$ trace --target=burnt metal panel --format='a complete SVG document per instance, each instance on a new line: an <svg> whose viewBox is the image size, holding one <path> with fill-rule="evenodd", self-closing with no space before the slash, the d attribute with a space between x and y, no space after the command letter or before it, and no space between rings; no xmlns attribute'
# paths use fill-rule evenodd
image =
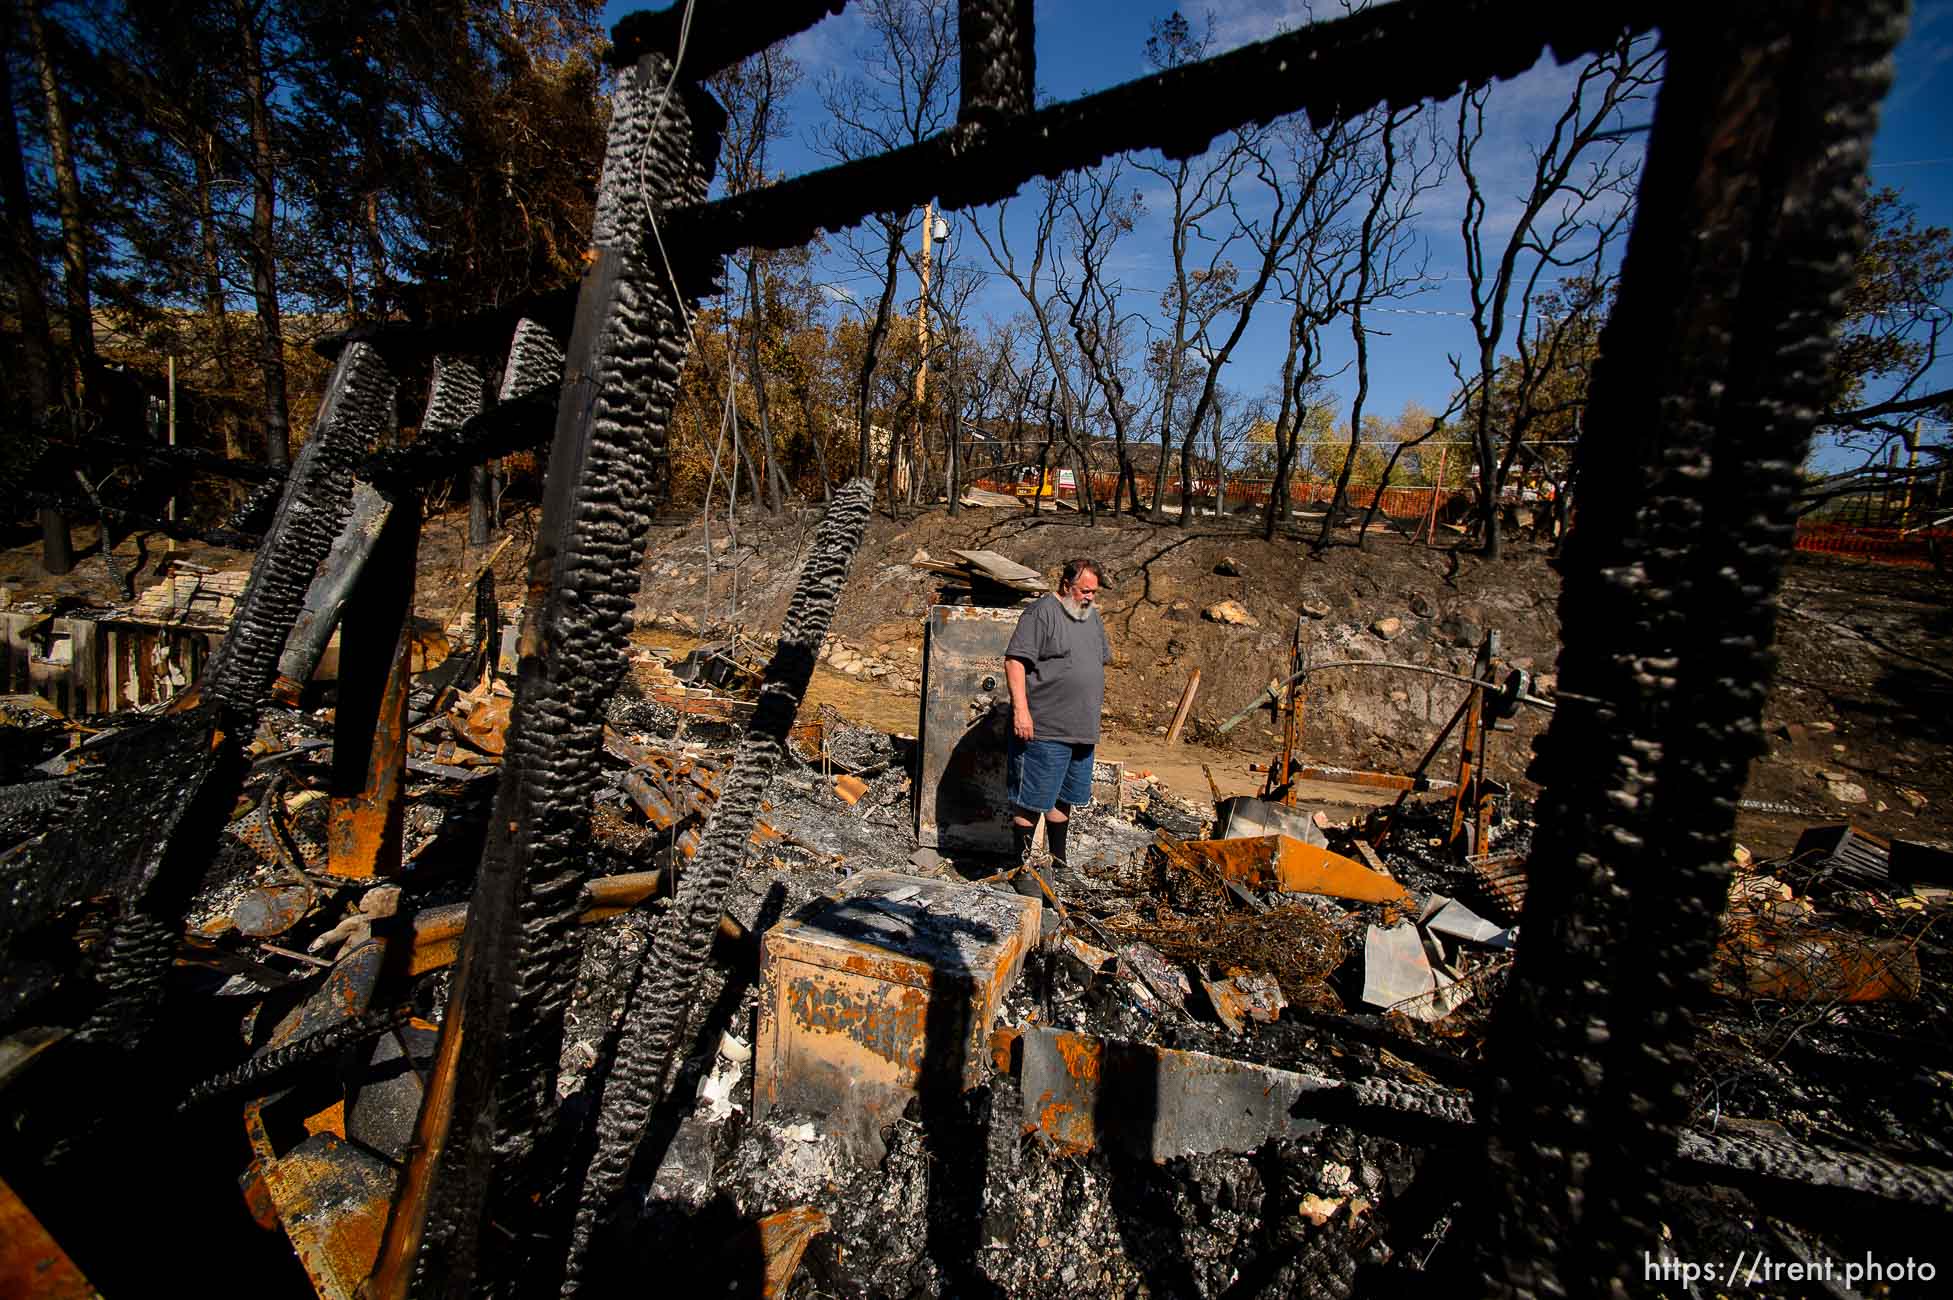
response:
<svg viewBox="0 0 1953 1300"><path fill-rule="evenodd" d="M867 1150L875 1147L879 1127L901 1114L909 1099L931 1082L961 1090L980 1085L989 1072L989 1030L1040 931L1040 904L1013 893L885 871L869 871L850 878L836 894L819 900L765 934L762 949L762 994L754 1089L756 1118L783 1109L825 1116L837 1139Z"/></svg>
<svg viewBox="0 0 1953 1300"><path fill-rule="evenodd" d="M1024 1131L1039 1131L1062 1152L1075 1153L1105 1146L1159 1161L1190 1154L1254 1150L1273 1137L1306 1133L1321 1126L1299 1112L1304 1093L1334 1090L1334 1081L1197 1052L1179 1051L1032 1026L1022 1030Z"/></svg>
<svg viewBox="0 0 1953 1300"><path fill-rule="evenodd" d="M1018 607L937 606L930 608L925 628L919 773L915 788L915 830L919 844L953 850L1007 853L1012 845L1005 771L1009 738L1010 700L1004 673L1004 652L1022 609Z"/></svg>

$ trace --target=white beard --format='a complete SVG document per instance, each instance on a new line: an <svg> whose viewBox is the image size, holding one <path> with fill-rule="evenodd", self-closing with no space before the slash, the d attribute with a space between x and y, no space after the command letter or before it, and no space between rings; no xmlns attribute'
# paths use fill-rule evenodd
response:
<svg viewBox="0 0 1953 1300"><path fill-rule="evenodd" d="M1084 605L1074 599L1059 594L1053 593L1065 614L1074 621L1085 621L1096 614L1096 606Z"/></svg>

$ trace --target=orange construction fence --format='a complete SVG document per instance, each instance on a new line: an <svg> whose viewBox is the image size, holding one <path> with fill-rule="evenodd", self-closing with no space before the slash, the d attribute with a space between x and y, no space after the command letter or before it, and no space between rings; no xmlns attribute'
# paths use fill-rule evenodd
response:
<svg viewBox="0 0 1953 1300"><path fill-rule="evenodd" d="M1424 518L1432 510L1433 487L1390 487L1382 490L1379 513L1402 519ZM1230 512L1248 507L1266 506L1272 490L1272 480L1261 479L1228 480L1225 491ZM1335 496L1332 484L1292 482L1288 492L1292 509L1327 503ZM1109 505L1118 482L1117 473L1093 473L1090 487L1095 501ZM1375 486L1351 485L1346 491L1346 500L1353 509L1368 509L1379 493ZM1014 494L1017 486L1005 481L977 477L970 485L1003 494ZM1137 489L1142 501L1150 501L1153 488L1153 476L1137 475ZM1437 491L1440 512L1453 497L1465 497L1469 494L1449 489ZM1212 486L1195 482L1195 497L1212 500ZM1178 480L1168 479L1168 497L1178 500ZM1059 488L1060 496L1073 497L1075 490L1069 484Z"/></svg>
<svg viewBox="0 0 1953 1300"><path fill-rule="evenodd" d="M1835 555L1889 565L1924 568L1934 567L1933 551L1953 545L1953 528L1904 530L1825 522L1802 522L1797 526L1795 550Z"/></svg>

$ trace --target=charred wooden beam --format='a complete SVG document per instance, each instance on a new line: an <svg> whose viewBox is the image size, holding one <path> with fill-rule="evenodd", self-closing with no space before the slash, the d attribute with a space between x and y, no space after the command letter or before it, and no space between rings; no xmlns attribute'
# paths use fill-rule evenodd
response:
<svg viewBox="0 0 1953 1300"><path fill-rule="evenodd" d="M933 196L951 210L1009 198L1028 180L1092 166L1113 154L1156 147L1173 157L1197 156L1217 134L1251 122L1263 124L1301 109L1317 124L1353 118L1382 103L1397 107L1450 96L1462 87L1522 73L1549 49L1562 61L1605 47L1625 32L1647 32L1666 6L1650 0L1607 0L1573 7L1546 0L1401 0L1333 21L1318 23L1201 62L1172 69L1021 117L964 123L927 141L801 176L759 190L672 213L664 228L665 246L699 252L800 246L820 232L849 228L873 213L916 206Z"/></svg>
<svg viewBox="0 0 1953 1300"><path fill-rule="evenodd" d="M472 416L456 428L424 436L405 447L389 450L368 459L360 468L361 476L392 493L426 486L503 456L537 448L549 440L560 393L552 385L503 402Z"/></svg>
<svg viewBox="0 0 1953 1300"><path fill-rule="evenodd" d="M420 428L421 437L438 436L455 432L485 409L487 394L487 379L484 364L474 356L461 354L443 354L436 357L429 395Z"/></svg>
<svg viewBox="0 0 1953 1300"><path fill-rule="evenodd" d="M305 593L351 507L353 465L393 422L394 380L382 356L374 349L357 343L343 351L331 377L317 426L295 462L268 536L271 540L254 562L251 579L223 644L212 659L202 684L204 700L228 711L248 737L274 677L279 656L303 604Z"/></svg>
<svg viewBox="0 0 1953 1300"><path fill-rule="evenodd" d="M1491 1068L1479 1099L1493 1139L1475 1244L1485 1292L1500 1294L1601 1293L1642 1288L1641 1260L1659 1244L1660 1180L1675 1156L1693 1070L1689 1008L1703 1001L1727 885L1735 807L1751 758L1762 750L1760 714L1771 676L1772 604L1792 542L1792 498L1860 240L1857 197L1905 6L1898 0L1857 4L1744 4L1678 12L1663 32L1670 50L1617 304L1605 330L1576 465L1584 517L1562 555L1560 707L1537 749L1534 776L1543 783L1522 924L1527 938L1487 1043Z"/></svg>
<svg viewBox="0 0 1953 1300"><path fill-rule="evenodd" d="M680 1L663 10L643 10L626 15L614 27L608 61L617 68L629 67L646 54L655 54L676 64L683 49L682 69L689 80L701 81L753 54L815 25L822 19L841 12L847 0L776 0L760 6L733 0L705 0L695 5Z"/></svg>
<svg viewBox="0 0 1953 1300"><path fill-rule="evenodd" d="M653 503L661 491L665 438L688 341L686 309L661 260L638 256L650 210L700 199L706 190L724 116L705 95L683 86L661 102L670 65L650 55L620 77L595 225L596 252L581 291L547 475L542 525L531 560L514 709L490 835L470 907L470 923L416 1133L416 1151L394 1209L372 1287L374 1295L468 1294L492 1272L520 1268L504 1251L486 1265L481 1241L492 1200L504 1229L533 1211L521 1175L540 1128L553 1112L564 1016L576 966L575 921L582 904L590 802L597 788L603 707L624 670L630 618Z"/></svg>
<svg viewBox="0 0 1953 1300"><path fill-rule="evenodd" d="M284 493L283 481L274 479L258 483L234 507L223 525L224 530L248 534L262 534L269 526Z"/></svg>
<svg viewBox="0 0 1953 1300"><path fill-rule="evenodd" d="M359 325L321 338L313 344L315 352L335 359L347 345L358 342L373 346L393 365L445 355L499 356L522 321L535 321L563 339L568 336L577 300L575 289L561 289L527 296L517 301L449 321L391 321Z"/></svg>
<svg viewBox="0 0 1953 1300"><path fill-rule="evenodd" d="M681 1043L735 874L746 859L764 793L779 764L873 504L873 482L858 478L838 493L815 537L758 695L754 716L744 732L674 907L655 933L649 958L630 974L626 1015L613 1066L603 1085L597 1121L597 1148L580 1191L563 1293L580 1291L599 1227L614 1207Z"/></svg>
<svg viewBox="0 0 1953 1300"><path fill-rule="evenodd" d="M321 569L308 588L304 602L282 652L272 690L275 699L296 708L308 682L317 669L346 604L359 583L395 506L384 495L363 483L355 484L350 514L330 548Z"/></svg>
<svg viewBox="0 0 1953 1300"><path fill-rule="evenodd" d="M251 461L235 460L218 453L190 446L156 444L136 438L125 438L99 433L91 433L81 440L49 440L48 451L61 453L73 459L95 459L117 461L165 471L193 472L252 483L284 479L284 470Z"/></svg>
<svg viewBox="0 0 1953 1300"><path fill-rule="evenodd" d="M483 411L477 406L456 423L423 428L421 435L412 445L375 456L362 466L361 475L392 492L428 484L460 471L481 472L485 463L513 452L531 449L548 439L559 402L565 352L547 325L526 316L517 322L508 352L496 404Z"/></svg>
<svg viewBox="0 0 1953 1300"><path fill-rule="evenodd" d="M959 0L959 44L961 64L961 94L958 123L1002 120L1026 115L1035 108L1035 0Z"/></svg>
<svg viewBox="0 0 1953 1300"><path fill-rule="evenodd" d="M154 517L108 506L103 515L121 534L155 534L179 540L204 542L210 545L239 550L256 550L263 542L262 533L228 528L201 528L185 522ZM18 495L26 504L59 511L71 517L84 514L93 507L85 498L45 492L29 488L20 491ZM262 486L268 499L274 500L280 487L275 482Z"/></svg>
<svg viewBox="0 0 1953 1300"><path fill-rule="evenodd" d="M525 317L518 325L510 344L497 401L506 404L532 393L548 392L555 397L563 379L565 351L547 325Z"/></svg>
<svg viewBox="0 0 1953 1300"><path fill-rule="evenodd" d="M346 1048L370 1041L407 1024L416 1013L411 1002L392 1007L366 1010L292 1041L273 1046L237 1066L214 1075L191 1088L177 1108L184 1111L211 1099L246 1094L263 1095L303 1070L341 1054Z"/></svg>
<svg viewBox="0 0 1953 1300"><path fill-rule="evenodd" d="M1874 1153L1828 1150L1751 1134L1686 1130L1679 1135L1676 1176L1724 1185L1767 1187L1776 1194L1809 1201L1818 1193L1844 1193L1890 1209L1911 1209L1936 1218L1953 1211L1953 1171L1895 1160Z"/></svg>

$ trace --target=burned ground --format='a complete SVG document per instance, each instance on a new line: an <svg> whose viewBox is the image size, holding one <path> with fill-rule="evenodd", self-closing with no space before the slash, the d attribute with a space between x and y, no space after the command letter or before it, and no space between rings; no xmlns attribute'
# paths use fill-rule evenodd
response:
<svg viewBox="0 0 1953 1300"><path fill-rule="evenodd" d="M1285 673L1299 606L1328 607L1323 618L1302 617L1304 633L1320 658L1391 660L1464 673L1483 630L1500 632L1507 664L1551 678L1558 649L1558 580L1548 548L1521 543L1495 564L1450 549L1442 527L1436 550L1383 531L1362 552L1343 544L1315 557L1293 537L1266 544L1247 521L1204 522L1189 530L1105 519L1090 529L1070 513L969 509L952 521L940 508L897 521L877 514L835 618L833 637L863 663L854 674L824 664L810 696L889 731L914 731L924 613L940 580L908 564L921 551L944 559L953 548L997 550L1048 574L1076 554L1102 557L1115 583L1100 601L1114 636L1115 663L1108 672L1107 743L1191 796L1207 791L1197 764L1209 761L1230 794L1260 781L1243 770L1279 745L1280 719L1264 706L1224 737L1216 729ZM1768 857L1787 853L1811 822L1856 817L1902 839L1953 839L1953 678L1945 648L1953 639L1953 581L1937 573L1798 554L1779 601L1778 671L1764 718L1771 751L1753 765L1737 839ZM731 539L715 524L710 608L706 600L704 542L695 519L669 518L655 527L636 612L640 647L696 644L702 617L719 636L738 628L765 637L785 608L795 559L812 535L811 517L750 515ZM1326 670L1309 698L1302 745L1313 761L1399 771L1414 763L1456 706L1462 686L1414 673ZM423 618L452 624L466 608L465 513L433 516L424 529L415 611ZM83 528L84 563L62 580L47 579L27 541L0 552L0 582L24 608L46 608L64 596L102 609L118 600L98 562L89 559ZM1545 715L1525 709L1492 753L1501 777L1529 792L1524 770ZM533 516L517 515L495 570L502 593L518 592ZM1159 745L1189 671L1203 674L1184 747ZM220 572L247 562L239 553L196 545L175 554ZM1236 627L1202 617L1210 605L1236 599L1261 625ZM1838 800L1826 772L1865 791L1863 804ZM138 582L153 583L165 556L153 548ZM1404 625L1388 642L1371 629L1387 617ZM127 569L138 553L125 541L116 558ZM1225 558L1237 560L1242 577L1215 572ZM736 561L740 577L736 608L727 571Z"/></svg>
<svg viewBox="0 0 1953 1300"><path fill-rule="evenodd" d="M1312 558L1291 538L1269 546L1245 528L1159 529L977 511L873 521L810 698L827 754L802 750L768 789L761 828L727 905L739 933L722 937L698 999L676 1081L631 1174L633 1216L612 1225L617 1275L670 1274L669 1242L696 1243L679 1269L697 1289L759 1289L769 1251L798 1227L806 1253L786 1295L1396 1295L1468 1268L1455 1229L1474 1158L1468 1099L1511 958L1496 948L1453 952L1470 999L1432 1022L1363 1004L1365 933L1409 919L1401 906L1265 893L1244 900L1155 847L1204 834L1212 812L1201 763L1235 790L1259 784L1282 720L1265 707L1225 736L1218 728L1285 672L1296 608L1317 660L1389 660L1463 673L1484 630L1551 696L1557 578L1540 549L1492 565L1384 537ZM1151 1160L1114 1146L1069 1150L1041 1128L1012 1067L965 1095L921 1095L864 1159L819 1114L754 1116L758 935L872 867L974 881L999 863L911 851L912 742L924 612L940 580L910 561L980 547L1046 571L1082 552L1105 562L1117 660L1108 678L1108 743L1127 759L1121 810L1085 813L1052 883L1076 919L1068 937L1120 958L1095 971L1060 942L1030 952L997 1021L1304 1074L1328 1091L1314 1126L1242 1149ZM1717 977L1746 995L1697 1006L1698 1070L1688 1081L1692 1128L1946 1170L1953 1094L1943 896L1857 878L1791 852L1806 827L1848 819L1875 836L1943 844L1949 836L1944 581L1926 575L1814 561L1795 564L1782 599L1781 670L1765 716L1772 752L1754 765L1737 836L1752 855ZM318 845L329 730L313 712L272 710L245 808L186 920L198 949L172 984L182 1059L141 1098L96 1095L173 1140L132 1147L125 1125L73 1127L74 1100L10 1087L9 1114L35 1141L10 1147L6 1176L101 1286L134 1285L151 1265L102 1228L74 1171L116 1163L131 1190L166 1199L260 1269L258 1290L302 1295L307 1284L231 1193L240 1085L173 1113L176 1100L271 1042L273 1024L321 978L304 949L348 953L368 891L306 869ZM659 695L680 648L774 628L812 522L751 517L713 549L715 572L739 565L739 606L721 575L707 606L702 536L677 520L653 535L628 682L608 713L616 736L593 821L594 877L685 867L673 848L696 814L659 829L623 784L648 752L702 774L721 772L738 724L687 715ZM1679 1261L1762 1248L1784 1258L1928 1257L1932 1216L1685 1160L1668 1192L1667 1236ZM286 1114L329 1115L389 1160L404 1156L413 1111L402 1054L424 1067L449 990L437 967L407 997L405 1028L261 1078ZM407 819L404 915L458 905L478 856L495 759L474 722L422 722ZM1402 771L1421 753L1465 689L1449 680L1386 669L1328 669L1308 697L1303 752L1324 764ZM641 962L666 912L658 897L584 928L557 1087L563 1114L547 1143L575 1155L627 1006L614 973ZM1451 807L1443 797L1411 805L1384 851L1391 874L1416 893L1442 893L1503 924L1502 898L1442 844ZM437 623L464 607L456 520L425 527L416 608ZM1531 818L1524 764L1537 717L1522 710L1517 734L1494 736L1496 774L1513 785L1493 847L1523 851ZM1289 1004L1276 1021L1228 1027L1204 984L1234 970L1273 974ZM21 950L7 987L29 1024L58 1018L66 960L55 945ZM71 740L60 720L23 712L7 749L17 776ZM1189 669L1204 674L1189 744L1167 749L1161 736ZM1130 945L1144 942L1188 981L1183 1004L1162 998ZM15 609L54 597L19 549L7 555ZM1322 800L1331 846L1352 853L1364 808ZM36 834L29 785L12 784L3 825L13 842ZM1901 996L1848 1002L1866 960L1895 975ZM548 1222L563 1223L572 1189L546 1179L534 1187ZM1816 996L1754 995L1745 982L1787 977ZM1234 599L1262 626L1219 624L1202 611ZM93 565L83 564L64 591L86 599ZM166 1213L146 1248L170 1256ZM221 569L236 558L202 550L191 559ZM86 954L88 916L70 922Z"/></svg>

